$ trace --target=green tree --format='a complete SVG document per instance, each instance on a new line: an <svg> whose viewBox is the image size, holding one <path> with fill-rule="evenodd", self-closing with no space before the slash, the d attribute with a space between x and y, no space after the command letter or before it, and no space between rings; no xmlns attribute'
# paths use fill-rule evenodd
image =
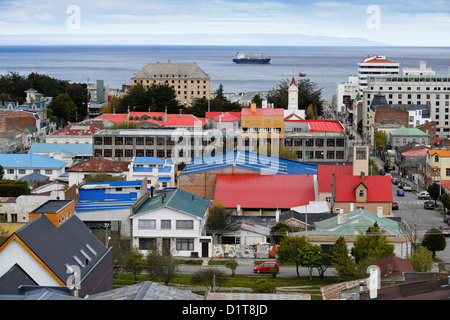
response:
<svg viewBox="0 0 450 320"><path fill-rule="evenodd" d="M299 270L298 268L300 264L298 253L301 249L307 245L306 237L302 236L303 237L297 236L287 236L289 237L284 237L281 241L277 250L277 255L279 263L291 262L295 262L296 266L297 277L300 277Z"/></svg>
<svg viewBox="0 0 450 320"><path fill-rule="evenodd" d="M439 196L439 195L443 193L441 189L440 191L441 186L439 184L435 183L434 183L428 187L427 190L431 196L429 197L435 201L435 206Z"/></svg>
<svg viewBox="0 0 450 320"><path fill-rule="evenodd" d="M125 264L125 269L133 274L135 283L136 285L139 275L141 274L144 269L144 254L140 251L138 247L134 247L130 252L128 256L128 258Z"/></svg>
<svg viewBox="0 0 450 320"><path fill-rule="evenodd" d="M351 252L354 257L356 262L359 263L367 259L371 260L375 260L387 257L394 255L394 246L388 243L386 238L385 231L380 228L376 221L373 226L369 227L364 235L358 235L355 242Z"/></svg>
<svg viewBox="0 0 450 320"><path fill-rule="evenodd" d="M237 102L231 102L227 99L225 97L221 98L216 98L208 99L205 97L200 98L196 98L193 102L190 107L187 107L184 111L184 113L193 115L199 117L205 117L205 113L209 111L214 112L241 112L241 105Z"/></svg>
<svg viewBox="0 0 450 320"><path fill-rule="evenodd" d="M225 264L226 267L230 269L231 269L232 273L232 276L236 275L235 274L236 268L237 268L239 264L234 258L230 258L232 259L227 260Z"/></svg>
<svg viewBox="0 0 450 320"><path fill-rule="evenodd" d="M226 100L226 96L225 98L223 90L223 85L221 84L219 84L219 86L217 90L215 92L214 98L218 100L226 101L224 100Z"/></svg>
<svg viewBox="0 0 450 320"><path fill-rule="evenodd" d="M439 200L440 200L443 206L444 210L444 212L447 211L447 213L450 212L450 196L445 192L439 196Z"/></svg>
<svg viewBox="0 0 450 320"><path fill-rule="evenodd" d="M262 103L263 99L261 97L259 93L257 94L253 97L252 102L256 103L256 106L260 108L262 107Z"/></svg>
<svg viewBox="0 0 450 320"><path fill-rule="evenodd" d="M374 134L374 139L377 151L386 150L387 150L387 135L386 131L382 130L377 130Z"/></svg>
<svg viewBox="0 0 450 320"><path fill-rule="evenodd" d="M432 252L433 259L434 259L436 255L436 251L443 251L446 247L446 239L444 234L440 230L435 228L430 228L426 233L423 238L421 243L423 247L427 248L428 250Z"/></svg>
<svg viewBox="0 0 450 320"><path fill-rule="evenodd" d="M252 292L255 293L263 293L267 294L272 293L276 293L276 288L274 284L266 279L260 279L256 281L252 287Z"/></svg>
<svg viewBox="0 0 450 320"><path fill-rule="evenodd" d="M67 93L63 93L56 96L50 103L49 108L53 110L53 115L59 120L59 124L62 126L69 121L75 121L76 117L77 108L73 101Z"/></svg>
<svg viewBox="0 0 450 320"><path fill-rule="evenodd" d="M312 280L312 272L314 268L321 270L326 263L326 256L319 245L315 245L308 242L306 245L299 249L298 248L298 253L297 260L300 265L307 268L309 272L310 280ZM324 276L322 272L321 277Z"/></svg>
<svg viewBox="0 0 450 320"><path fill-rule="evenodd" d="M295 228L287 224L284 220L281 220L275 224L271 229L271 234L276 244L279 244L282 239L289 233L293 232L298 231L299 228Z"/></svg>
<svg viewBox="0 0 450 320"><path fill-rule="evenodd" d="M94 174L87 175L84 179L86 183L103 182L115 181L119 181L123 180L119 177L115 177L105 172L98 172Z"/></svg>
<svg viewBox="0 0 450 320"><path fill-rule="evenodd" d="M340 280L345 281L350 280L355 278L357 267L356 263L350 254L350 252L348 249L347 244L344 238L340 237L331 248L329 253L330 261L331 266L337 271L338 277Z"/></svg>
<svg viewBox="0 0 450 320"><path fill-rule="evenodd" d="M207 225L206 225L208 234L212 234L213 238L227 230L229 230L231 226L231 220L232 216L231 211L227 210L223 204L220 200L216 200L210 208L209 207L208 214Z"/></svg>
<svg viewBox="0 0 450 320"><path fill-rule="evenodd" d="M167 255L163 255L160 250L158 250L155 245L148 253L146 257L146 269L149 275L154 275L160 280L167 286L172 278L176 275L177 270L180 263L180 260L176 258L171 254Z"/></svg>
<svg viewBox="0 0 450 320"><path fill-rule="evenodd" d="M412 263L413 267L416 272L427 272L431 271L434 262L433 259L433 253L423 246L419 244L418 246L417 244L416 251L412 255L408 255L406 259Z"/></svg>

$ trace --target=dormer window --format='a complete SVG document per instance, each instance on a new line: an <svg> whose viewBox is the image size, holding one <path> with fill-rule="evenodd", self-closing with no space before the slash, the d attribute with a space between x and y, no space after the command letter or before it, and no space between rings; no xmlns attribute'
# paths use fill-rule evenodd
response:
<svg viewBox="0 0 450 320"><path fill-rule="evenodd" d="M364 190L359 190L359 197L364 197Z"/></svg>

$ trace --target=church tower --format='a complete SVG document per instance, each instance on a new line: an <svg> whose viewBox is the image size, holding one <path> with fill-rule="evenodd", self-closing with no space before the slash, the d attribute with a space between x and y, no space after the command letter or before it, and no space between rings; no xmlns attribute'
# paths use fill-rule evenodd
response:
<svg viewBox="0 0 450 320"><path fill-rule="evenodd" d="M288 110L297 111L298 109L298 86L295 80L295 76L293 75L291 82L289 86L288 93Z"/></svg>

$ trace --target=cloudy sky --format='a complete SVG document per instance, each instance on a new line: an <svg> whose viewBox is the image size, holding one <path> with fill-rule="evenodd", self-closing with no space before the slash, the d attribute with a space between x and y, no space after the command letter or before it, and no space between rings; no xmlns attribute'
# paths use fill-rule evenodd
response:
<svg viewBox="0 0 450 320"><path fill-rule="evenodd" d="M120 0L63 0L59 1L39 0L0 0L0 39L5 43L31 43L36 40L57 44L67 41L74 43L113 43L117 41L129 44L202 44L202 37L193 35L206 35L210 44L232 44L233 38L253 44L300 45L289 43L289 37L285 34L347 38L360 38L391 45L412 46L450 46L450 0L423 1L389 0L308 1L300 0L158 0L134 0L128 1Z"/></svg>

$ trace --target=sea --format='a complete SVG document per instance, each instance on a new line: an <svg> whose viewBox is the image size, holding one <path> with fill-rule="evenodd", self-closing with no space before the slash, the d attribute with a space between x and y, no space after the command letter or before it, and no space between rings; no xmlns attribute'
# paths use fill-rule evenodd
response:
<svg viewBox="0 0 450 320"><path fill-rule="evenodd" d="M367 47L288 46L284 47L276 46L171 46L167 45L139 46L104 45L98 46L47 46L31 45L29 46L0 46L0 73L15 72L25 76L32 72L43 74L72 83L92 83L102 79L110 88L121 89L122 85L131 85L131 77L149 62L196 62L199 67L211 77L211 91L216 90L221 84L225 93L264 92L272 90L283 80L290 80L294 76L299 79L298 73L302 72L322 90L322 98L329 103L337 91L337 82L347 81L349 76L356 76L358 72L358 62L369 56L376 55L385 55L388 60L400 63L401 68L418 68L422 60L439 75L450 73L450 47ZM249 55L271 57L271 64L236 64L231 61L238 51Z"/></svg>

